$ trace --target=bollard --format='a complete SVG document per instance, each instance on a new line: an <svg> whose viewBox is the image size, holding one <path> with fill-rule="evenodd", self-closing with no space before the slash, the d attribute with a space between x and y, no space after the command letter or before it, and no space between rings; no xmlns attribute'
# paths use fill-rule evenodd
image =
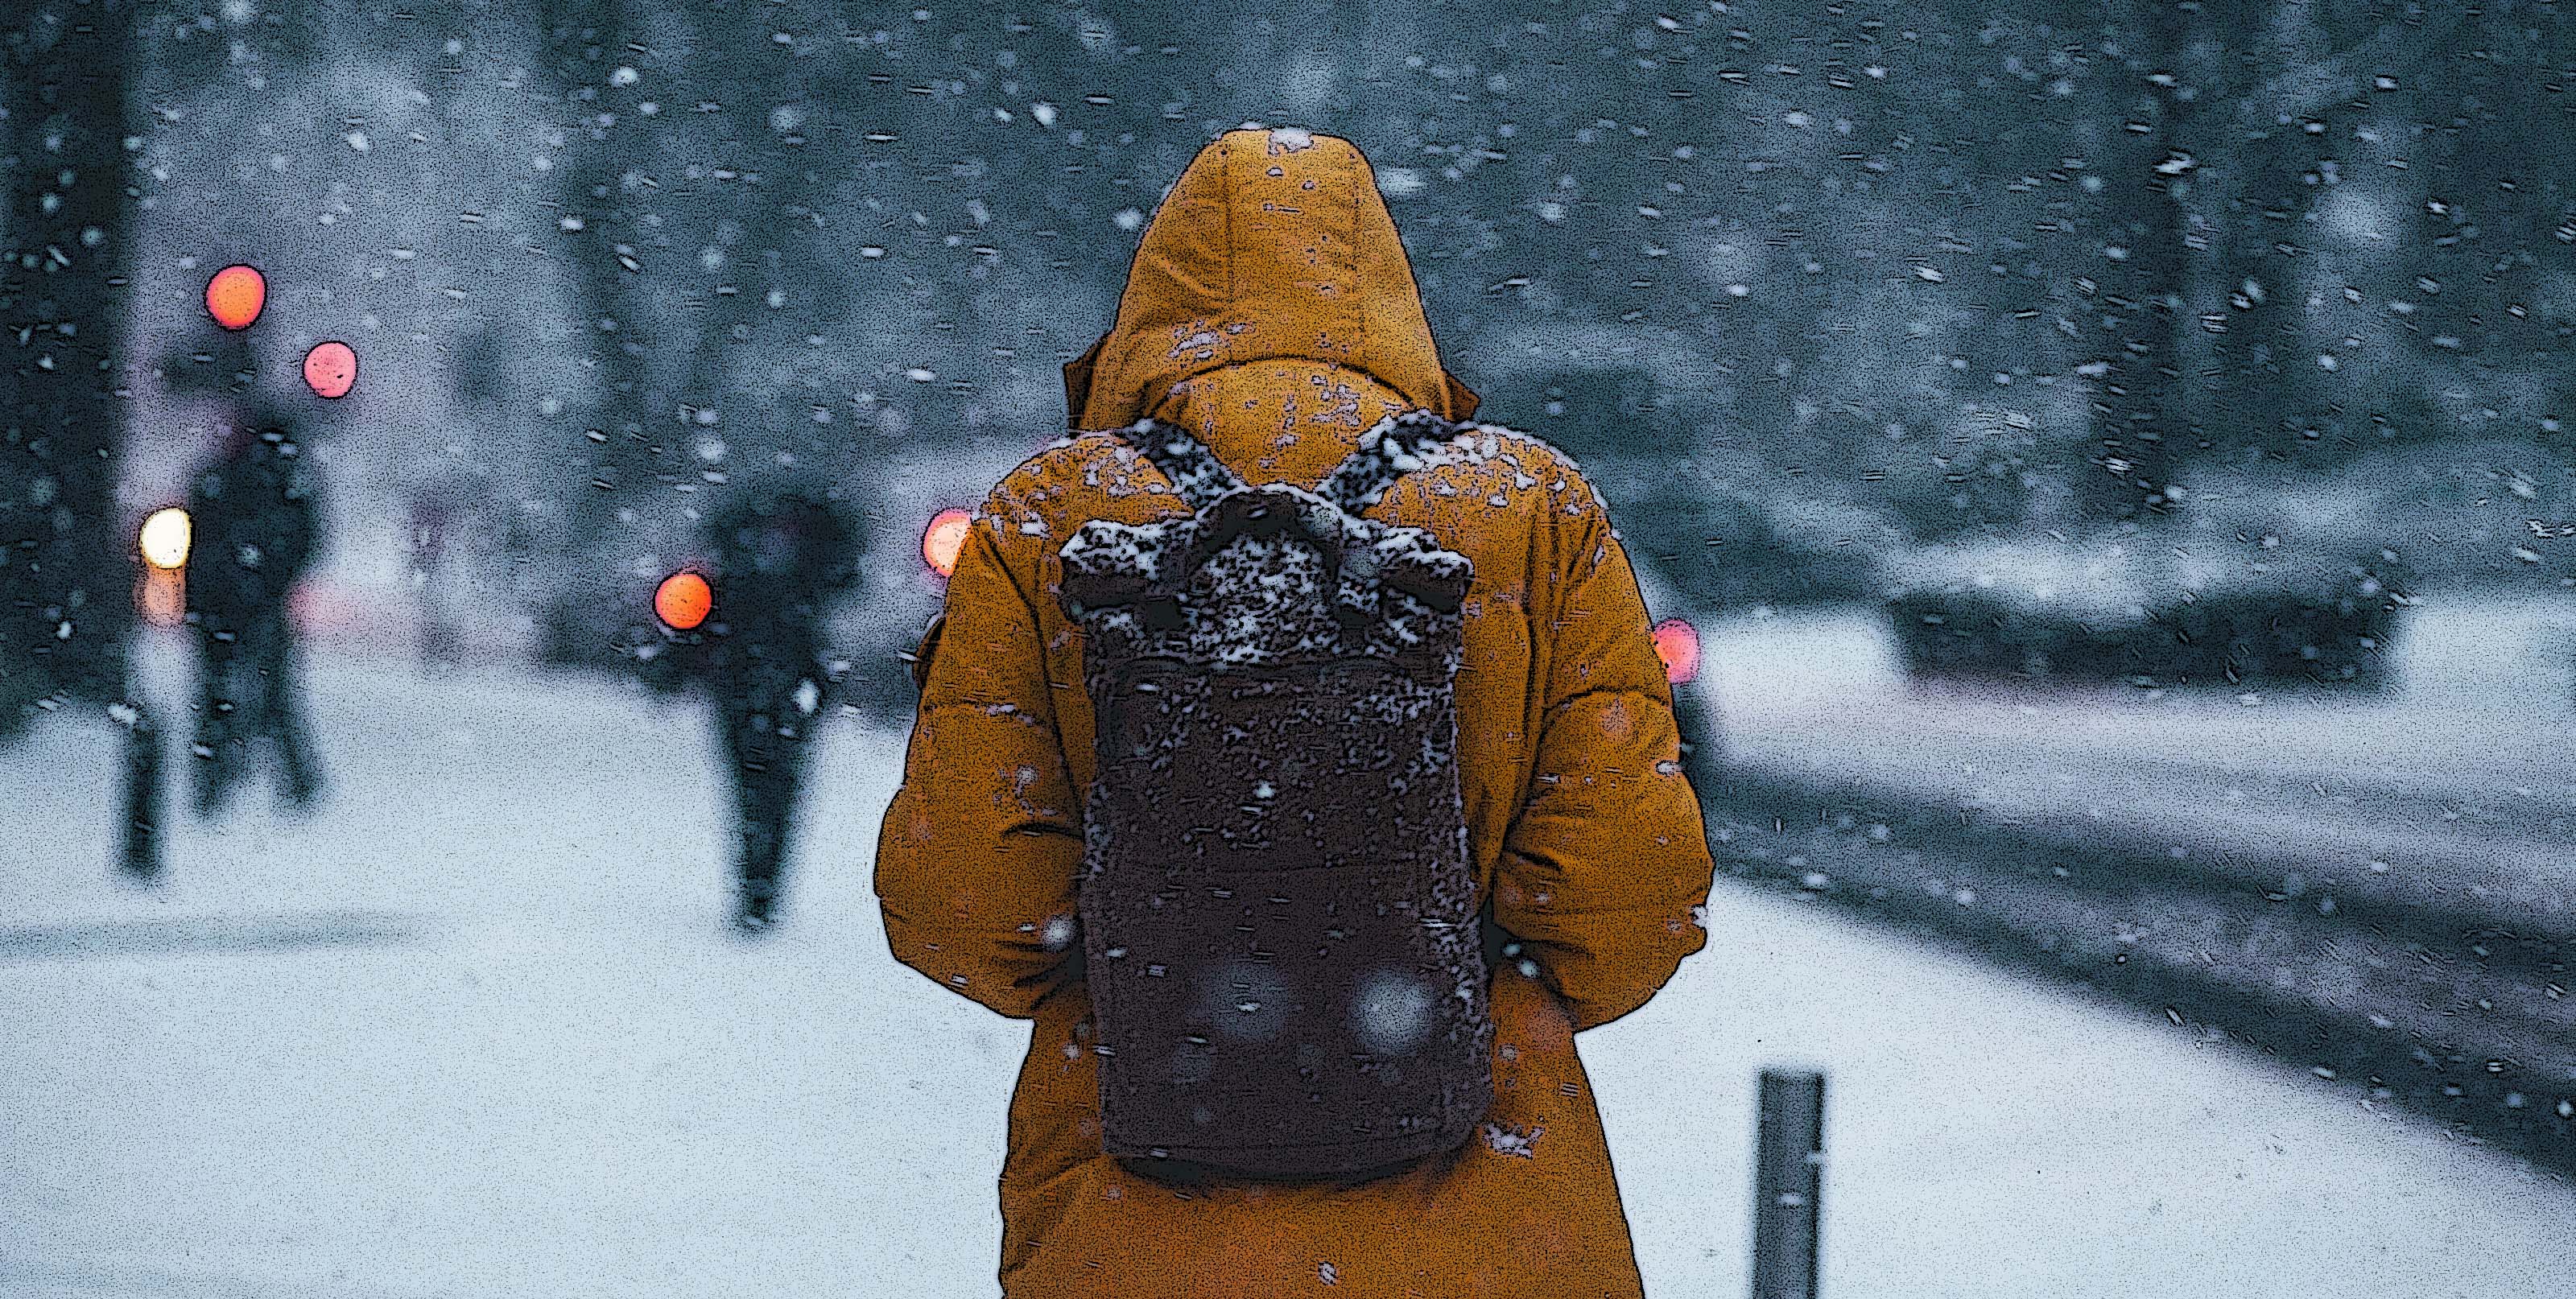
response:
<svg viewBox="0 0 2576 1299"><path fill-rule="evenodd" d="M126 830L120 864L125 873L139 880L157 880L162 869L162 835L164 771L162 741L152 721L148 704L130 690L125 706L134 710L133 720L126 724L124 744Z"/></svg>
<svg viewBox="0 0 2576 1299"><path fill-rule="evenodd" d="M1752 1299L1815 1299L1817 1292L1818 1231L1824 1085L1822 1073L1764 1070L1760 1077L1756 1160L1752 1284Z"/></svg>

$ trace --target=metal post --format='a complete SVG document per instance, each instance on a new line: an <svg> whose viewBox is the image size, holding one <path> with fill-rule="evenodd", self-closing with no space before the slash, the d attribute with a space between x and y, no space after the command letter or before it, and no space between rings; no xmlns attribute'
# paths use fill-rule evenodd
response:
<svg viewBox="0 0 2576 1299"><path fill-rule="evenodd" d="M1817 1291L1818 1230L1824 1084L1822 1073L1765 1070L1760 1076L1751 1293L1754 1299L1815 1299Z"/></svg>
<svg viewBox="0 0 2576 1299"><path fill-rule="evenodd" d="M157 880L163 864L164 766L162 739L155 727L151 707L142 690L132 680L130 670L123 705L132 711L131 720L125 722L123 761L126 779L123 802L126 824L120 867L137 880Z"/></svg>

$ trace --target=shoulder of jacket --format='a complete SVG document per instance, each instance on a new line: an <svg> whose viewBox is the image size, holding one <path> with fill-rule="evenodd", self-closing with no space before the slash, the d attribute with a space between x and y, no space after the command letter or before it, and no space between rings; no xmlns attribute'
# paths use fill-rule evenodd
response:
<svg viewBox="0 0 2576 1299"><path fill-rule="evenodd" d="M1533 493L1546 497L1550 515L1571 522L1596 511L1606 527L1609 516L1608 504L1570 456L1541 437L1497 424L1446 420L1417 411L1398 418L1398 427L1409 426L1446 445L1446 461L1476 469L1503 501Z"/></svg>
<svg viewBox="0 0 2576 1299"><path fill-rule="evenodd" d="M1103 516L1113 499L1134 495L1169 495L1172 489L1156 468L1135 450L1131 440L1150 427L1150 422L1132 429L1072 433L1036 453L1005 475L975 512L974 519L1005 550L1015 549L1015 538L1031 538L1050 554L1083 523Z"/></svg>
<svg viewBox="0 0 2576 1299"><path fill-rule="evenodd" d="M1171 489L1158 470L1135 449L1134 440L1153 429L1150 420L1125 430L1080 432L1064 437L1028 458L1001 479L980 513L1018 517L1062 513L1072 508L1074 501L1123 496L1135 493L1168 494Z"/></svg>

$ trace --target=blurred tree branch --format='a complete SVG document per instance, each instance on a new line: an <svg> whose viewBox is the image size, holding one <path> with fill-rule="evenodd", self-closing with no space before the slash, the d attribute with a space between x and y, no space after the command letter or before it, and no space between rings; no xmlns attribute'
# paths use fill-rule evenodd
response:
<svg viewBox="0 0 2576 1299"><path fill-rule="evenodd" d="M2355 98L2369 89L2372 78L2405 68L2441 51L2442 44L2477 7L2469 4L2447 2L2434 5L2428 13L2419 7L2420 20L2393 20L2360 45L2325 62L2290 62L2284 71L2240 95L2231 119L2248 134L2272 131L2282 120L2317 115L2335 103Z"/></svg>

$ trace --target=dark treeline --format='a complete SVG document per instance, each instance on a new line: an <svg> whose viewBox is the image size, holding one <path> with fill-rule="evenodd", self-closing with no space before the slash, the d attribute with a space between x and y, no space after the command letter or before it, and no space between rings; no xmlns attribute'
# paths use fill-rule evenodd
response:
<svg viewBox="0 0 2576 1299"><path fill-rule="evenodd" d="M29 0L7 22L6 419L4 693L23 702L93 676L123 632L133 516L203 445L168 369L208 346L195 294L226 260L261 261L278 293L258 365L281 373L313 338L350 337L368 363L364 397L333 413L334 455L372 482L474 477L551 570L639 573L669 561L711 491L790 476L849 485L897 539L1057 431L1060 366L1104 328L1143 217L1205 139L1245 120L1345 133L1376 159L1453 369L1485 395L1487 417L1546 432L1587 461L1692 582L1732 543L1828 553L2019 529L2154 528L2231 485L2422 478L2427 494L2504 491L2534 515L2560 508L2576 479L2559 449L2576 312L2576 6L2549 0L2451 4L1732 2L1662 10L1621 5L932 7L612 1ZM562 602L580 581L555 576L527 594ZM1865 589L1809 567L1804 590Z"/></svg>

